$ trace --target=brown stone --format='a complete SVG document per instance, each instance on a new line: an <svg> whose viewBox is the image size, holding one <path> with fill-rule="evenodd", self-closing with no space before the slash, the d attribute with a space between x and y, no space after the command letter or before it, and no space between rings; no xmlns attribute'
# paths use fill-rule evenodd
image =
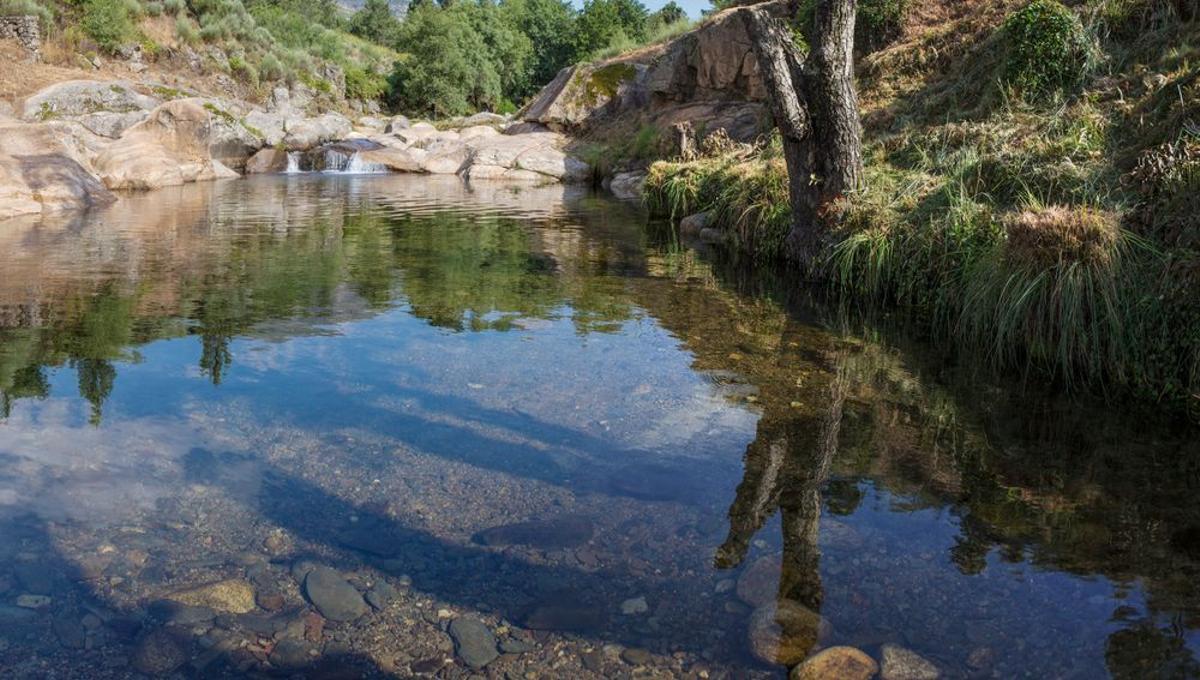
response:
<svg viewBox="0 0 1200 680"><path fill-rule="evenodd" d="M768 663L792 666L804 660L818 643L827 638L832 632L832 626L817 613L792 600L781 600L775 603L760 607L751 614L748 632L750 648L756 657Z"/></svg>
<svg viewBox="0 0 1200 680"><path fill-rule="evenodd" d="M824 650L809 658L793 669L789 680L870 680L878 670L878 665L870 656L858 649L846 646L836 646Z"/></svg>

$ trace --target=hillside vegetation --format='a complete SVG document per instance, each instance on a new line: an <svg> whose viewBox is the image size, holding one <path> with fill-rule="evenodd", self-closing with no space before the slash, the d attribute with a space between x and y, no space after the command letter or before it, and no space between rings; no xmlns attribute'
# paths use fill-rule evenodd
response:
<svg viewBox="0 0 1200 680"><path fill-rule="evenodd" d="M1200 27L1195 0L1092 0L1065 5L1050 0L907 4L901 0L865 0L859 5L870 30L858 34L858 77L865 132L867 188L845 199L840 231L814 274L855 309L901 307L936 337L952 338L963 351L985 357L998 368L1047 373L1066 383L1155 400L1200 415ZM651 206L677 218L707 210L734 248L762 261L779 259L789 219L786 173L776 138L754 148L709 142L698 158L656 163L645 188ZM803 42L803 7L797 32Z"/></svg>

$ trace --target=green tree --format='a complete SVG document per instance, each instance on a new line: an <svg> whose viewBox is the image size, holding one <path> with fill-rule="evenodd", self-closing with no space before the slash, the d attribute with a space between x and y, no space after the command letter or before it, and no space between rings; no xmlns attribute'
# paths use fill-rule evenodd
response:
<svg viewBox="0 0 1200 680"><path fill-rule="evenodd" d="M501 10L512 27L526 36L534 48L529 69L530 86L527 90L514 92L516 99L524 98L551 81L561 69L571 64L574 53L575 11L566 0L506 0L501 6Z"/></svg>
<svg viewBox="0 0 1200 680"><path fill-rule="evenodd" d="M686 15L682 7L672 0L655 13L662 25L669 25L685 19Z"/></svg>
<svg viewBox="0 0 1200 680"><path fill-rule="evenodd" d="M574 58L578 61L586 60L595 52L614 45L639 42L645 39L648 14L646 7L636 0L586 0L576 22L576 29L574 37Z"/></svg>
<svg viewBox="0 0 1200 680"><path fill-rule="evenodd" d="M388 0L366 0L364 6L351 17L348 28L351 33L365 39L382 45L391 46L395 44L400 28L400 22L392 13Z"/></svg>

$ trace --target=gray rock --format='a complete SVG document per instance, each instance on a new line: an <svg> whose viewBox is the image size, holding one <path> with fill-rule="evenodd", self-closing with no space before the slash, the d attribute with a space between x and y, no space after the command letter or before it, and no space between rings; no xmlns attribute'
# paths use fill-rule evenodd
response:
<svg viewBox="0 0 1200 680"><path fill-rule="evenodd" d="M679 224L679 231L681 235L688 236L698 236L703 229L709 227L711 222L711 213L706 211L684 217Z"/></svg>
<svg viewBox="0 0 1200 680"><path fill-rule="evenodd" d="M700 240L705 243L712 244L720 244L724 242L724 234L721 230L711 227L706 227L700 231L698 235Z"/></svg>
<svg viewBox="0 0 1200 680"><path fill-rule="evenodd" d="M311 650L314 648L308 643L302 640L292 639L285 639L278 642L269 656L270 663L277 668L292 670L302 668L310 664L312 660Z"/></svg>
<svg viewBox="0 0 1200 680"><path fill-rule="evenodd" d="M125 131L148 117L148 111L139 110L127 112L99 112L87 114L79 117L78 122L88 130L97 135L114 139L119 138Z"/></svg>
<svg viewBox="0 0 1200 680"><path fill-rule="evenodd" d="M941 677L940 671L933 663L919 655L915 652L895 644L886 644L881 647L881 671L880 675L882 680L936 680Z"/></svg>
<svg viewBox="0 0 1200 680"><path fill-rule="evenodd" d="M646 178L646 174L642 172L628 172L626 173L618 173L612 179L609 188L610 192L617 198L623 200L640 200L642 197L642 192Z"/></svg>
<svg viewBox="0 0 1200 680"><path fill-rule="evenodd" d="M367 612L367 606L358 590L335 571L327 567L316 567L307 574L304 583L305 593L309 600L325 618L334 621L353 621Z"/></svg>
<svg viewBox="0 0 1200 680"><path fill-rule="evenodd" d="M540 548L562 548L578 546L590 540L594 532L594 526L590 519L581 515L570 515L547 520L536 520L498 526L480 532L472 538L477 543L489 546L528 545Z"/></svg>
<svg viewBox="0 0 1200 680"><path fill-rule="evenodd" d="M166 632L161 630L150 633L139 642L132 658L132 665L135 670L150 675L165 675L182 666L187 660L187 652L183 645L174 637Z"/></svg>
<svg viewBox="0 0 1200 680"><path fill-rule="evenodd" d="M407 117L400 115L392 118L385 127L385 132L390 134L398 131L407 129L411 127L411 122Z"/></svg>
<svg viewBox="0 0 1200 680"><path fill-rule="evenodd" d="M449 632L454 641L456 654L469 666L476 669L483 668L498 657L495 637L487 626L478 620L469 618L457 618L449 625Z"/></svg>
<svg viewBox="0 0 1200 680"><path fill-rule="evenodd" d="M367 592L366 599L371 606L377 610L383 610L393 601L399 596L399 591L386 582L379 582Z"/></svg>
<svg viewBox="0 0 1200 680"><path fill-rule="evenodd" d="M55 619L52 624L53 630L60 643L65 647L73 649L83 649L86 642L86 629L78 618L70 616L64 616Z"/></svg>
<svg viewBox="0 0 1200 680"><path fill-rule="evenodd" d="M534 649L533 645L516 638L505 638L499 645L500 651L506 654L520 654L528 652Z"/></svg>
<svg viewBox="0 0 1200 680"><path fill-rule="evenodd" d="M148 111L161 103L158 99L138 93L128 81L106 81L75 80L60 82L45 88L25 99L21 118L27 121L36 121L57 118L70 118L98 112L111 112L122 113L136 111Z"/></svg>

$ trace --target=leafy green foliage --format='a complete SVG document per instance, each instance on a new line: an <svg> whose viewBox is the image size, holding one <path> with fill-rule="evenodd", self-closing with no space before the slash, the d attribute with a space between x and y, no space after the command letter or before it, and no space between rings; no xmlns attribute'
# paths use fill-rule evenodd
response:
<svg viewBox="0 0 1200 680"><path fill-rule="evenodd" d="M87 36L93 40L101 48L110 52L114 51L123 44L133 41L138 36L128 5L121 0L87 0L83 7L82 27Z"/></svg>
<svg viewBox="0 0 1200 680"><path fill-rule="evenodd" d="M595 52L617 45L623 48L631 47L644 41L646 36L646 25L649 14L645 7L636 0L586 0L576 20L574 39L574 55L576 60L588 60Z"/></svg>
<svg viewBox="0 0 1200 680"><path fill-rule="evenodd" d="M388 91L388 82L386 77L370 70L352 66L344 69L346 96L353 99L357 99L365 101L378 100Z"/></svg>
<svg viewBox="0 0 1200 680"><path fill-rule="evenodd" d="M1083 27L1076 14L1056 0L1034 0L1029 4L1014 13L1006 20L1002 30L1007 43L1007 50L1004 66L1004 80L1028 98L1038 99L1079 85L1085 73L1090 47Z"/></svg>
<svg viewBox="0 0 1200 680"><path fill-rule="evenodd" d="M911 0L862 0L858 6L856 25L856 45L859 49L872 50L887 44L899 34L911 6Z"/></svg>
<svg viewBox="0 0 1200 680"><path fill-rule="evenodd" d="M381 45L391 45L395 44L400 28L400 21L392 14L388 0L366 0L364 6L350 18L348 28L351 33L365 39Z"/></svg>

